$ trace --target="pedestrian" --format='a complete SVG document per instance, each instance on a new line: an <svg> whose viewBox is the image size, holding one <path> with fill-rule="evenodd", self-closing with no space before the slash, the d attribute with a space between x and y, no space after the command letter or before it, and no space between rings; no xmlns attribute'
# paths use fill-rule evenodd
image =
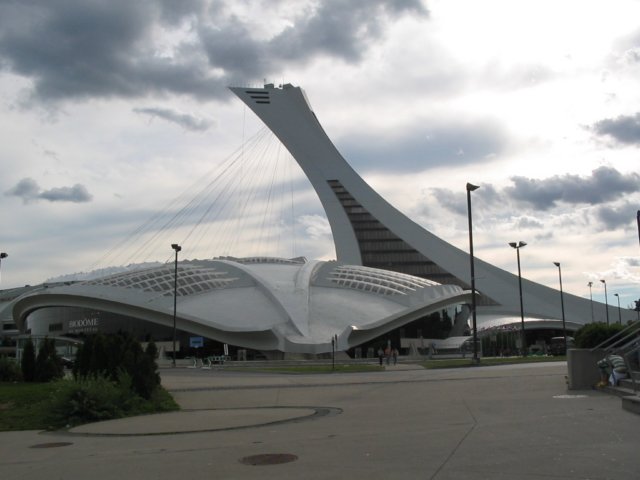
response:
<svg viewBox="0 0 640 480"><path fill-rule="evenodd" d="M385 353L386 363L388 365L390 365L391 354L391 350L390 346L388 346L385 348L384 355Z"/></svg>
<svg viewBox="0 0 640 480"><path fill-rule="evenodd" d="M393 360L393 364L396 365L397 363L398 354L399 354L398 350L395 348L393 348L392 353Z"/></svg>
<svg viewBox="0 0 640 480"><path fill-rule="evenodd" d="M379 347L377 352L379 360L380 367L381 366L383 365L383 357L384 353L381 347Z"/></svg>

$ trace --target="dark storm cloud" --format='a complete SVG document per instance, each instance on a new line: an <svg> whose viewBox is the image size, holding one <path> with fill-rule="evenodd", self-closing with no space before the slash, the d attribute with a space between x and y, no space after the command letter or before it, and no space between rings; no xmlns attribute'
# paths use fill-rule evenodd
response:
<svg viewBox="0 0 640 480"><path fill-rule="evenodd" d="M384 132L370 132L370 135L350 135L348 139L336 142L351 164L362 170L369 169L381 170L390 169L396 170L400 167L404 170L419 171L444 165L465 165L475 163L483 163L493 156L500 153L506 148L507 140L500 127L488 121L484 123L452 125L426 125L416 129L396 129L396 131L407 132L403 136L391 137Z"/></svg>
<svg viewBox="0 0 640 480"><path fill-rule="evenodd" d="M454 192L447 189L433 188L431 190L441 206L450 211L462 215L467 215L466 193Z"/></svg>
<svg viewBox="0 0 640 480"><path fill-rule="evenodd" d="M428 189L441 207L449 211L457 214L467 216L468 210L465 185L460 185L460 190L454 192L448 189L440 188L434 188ZM474 191L473 198L474 211L479 213L484 211L495 210L495 205L503 206L505 200L503 195L499 192L490 184L482 184L478 190ZM424 210L425 215L428 216L427 210Z"/></svg>
<svg viewBox="0 0 640 480"><path fill-rule="evenodd" d="M24 203L27 203L37 198L40 192L40 188L37 183L33 179L29 178L24 178L17 183L14 187L4 193L7 196L15 196L23 199Z"/></svg>
<svg viewBox="0 0 640 480"><path fill-rule="evenodd" d="M160 16L163 21L171 25L175 25L179 24L187 17L194 15L203 15L205 11L205 1L201 0L157 0L160 7Z"/></svg>
<svg viewBox="0 0 640 480"><path fill-rule="evenodd" d="M504 193L514 200L530 205L539 210L546 210L556 207L559 202L566 204L585 204L596 205L617 199L627 194L640 191L640 175L633 173L625 175L610 167L599 167L588 177L567 174L562 176L556 176L545 179L534 179L522 177L512 177L513 187L504 188Z"/></svg>
<svg viewBox="0 0 640 480"><path fill-rule="evenodd" d="M539 221L535 219L527 217L523 217L518 219L515 225L516 229L538 229L543 228L544 225Z"/></svg>
<svg viewBox="0 0 640 480"><path fill-rule="evenodd" d="M74 0L52 0L40 2L13 2L0 5L0 58L3 65L18 74L33 79L33 97L40 100L58 100L72 98L107 97L117 96L126 97L142 95L151 91L162 92L192 93L197 96L211 96L214 89L209 75L188 56L176 60L155 55L151 38L152 29L156 20L165 11L159 4L149 1L114 0L109 2ZM173 22L177 18L170 15Z"/></svg>
<svg viewBox="0 0 640 480"><path fill-rule="evenodd" d="M620 206L614 207L604 205L597 208L595 214L597 219L605 226L607 230L613 230L622 227L636 226L636 217L637 207L627 203Z"/></svg>
<svg viewBox="0 0 640 480"><path fill-rule="evenodd" d="M36 181L31 178L24 178L17 183L14 187L5 192L5 196L13 196L21 198L25 204L40 200L46 200L52 202L66 202L81 203L88 202L92 199L92 195L88 191L84 185L76 184L70 187L57 187L47 190L42 191Z"/></svg>
<svg viewBox="0 0 640 480"><path fill-rule="evenodd" d="M610 167L600 167L592 172L590 176L582 177L575 175L556 176L545 179L530 179L522 177L513 178L514 186L498 189L490 184L480 184L480 188L473 193L474 216L484 217L486 221L511 222L516 211L515 227L521 229L545 229L548 222L543 218L549 218L546 212L551 211L555 226L568 227L584 226L590 224L605 230L611 230L635 224L637 206L627 201L627 197L640 191L640 175L633 173L625 175ZM440 188L429 189L432 195L441 208L460 216L466 215L466 200L463 185L458 192ZM584 217L580 218L573 214L575 207L581 205L593 205L593 209L583 211ZM562 214L559 218L556 213Z"/></svg>
<svg viewBox="0 0 640 480"><path fill-rule="evenodd" d="M330 0L321 2L315 14L285 30L270 42L273 50L278 52L285 59L299 60L315 54L324 54L351 62L358 62L367 50L371 42L381 37L387 19L399 16L408 12L425 16L428 13L420 1L408 0L389 2L385 0L368 0L364 1L342 0Z"/></svg>
<svg viewBox="0 0 640 480"><path fill-rule="evenodd" d="M210 120L199 118L192 115L180 113L170 109L160 108L134 108L133 112L151 116L152 118L156 117L176 124L189 131L205 131L210 128L214 123Z"/></svg>
<svg viewBox="0 0 640 480"><path fill-rule="evenodd" d="M321 54L354 63L361 59L373 42L381 37L388 22L408 13L426 15L426 10L418 0L391 2L380 0L358 1L326 0L300 18L290 18L291 25L268 40L256 37L249 27L226 13L225 2L150 0L92 0L52 0L13 2L0 0L0 67L33 80L32 99L43 101L54 101L100 97L131 97L167 93L189 94L199 98L227 97L225 86L234 82L249 82L281 73L285 66L308 63ZM168 54L157 42L158 29L172 30L181 25L186 20L196 38L189 38Z"/></svg>
<svg viewBox="0 0 640 480"><path fill-rule="evenodd" d="M622 144L640 145L640 113L635 113L637 114L628 116L622 115L612 119L605 119L595 123L593 129L598 135L608 135L618 142Z"/></svg>
<svg viewBox="0 0 640 480"><path fill-rule="evenodd" d="M200 26L199 34L211 66L224 68L228 78L239 81L280 71L286 64L306 64L318 56L326 56L340 59L349 63L358 63L373 42L382 37L387 22L405 14L427 15L427 11L419 0L406 0L391 2L384 0L327 0L320 3L317 9L311 11L268 41L255 40L248 27L232 16L222 24Z"/></svg>

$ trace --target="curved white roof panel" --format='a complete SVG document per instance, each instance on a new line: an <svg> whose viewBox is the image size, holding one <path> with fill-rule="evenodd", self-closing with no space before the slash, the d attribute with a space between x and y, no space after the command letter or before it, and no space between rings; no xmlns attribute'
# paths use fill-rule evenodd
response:
<svg viewBox="0 0 640 480"><path fill-rule="evenodd" d="M178 265L176 328L235 345L262 350L277 350L295 353L319 353L331 351L331 337L338 335L338 349L346 350L431 312L469 301L470 293L454 285L444 285L409 275L356 265L346 265L335 262L259 258L239 259L225 259L182 261ZM21 324L33 310L53 306L89 307L121 314L169 326L173 323L174 264L166 264L158 267L117 274L83 282L53 286L29 293L18 300L14 307L14 316Z"/></svg>

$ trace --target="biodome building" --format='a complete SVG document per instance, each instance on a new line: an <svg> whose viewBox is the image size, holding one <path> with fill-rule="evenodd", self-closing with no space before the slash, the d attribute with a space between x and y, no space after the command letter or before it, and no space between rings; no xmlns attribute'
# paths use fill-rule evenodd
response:
<svg viewBox="0 0 640 480"><path fill-rule="evenodd" d="M335 262L308 261L304 259L228 258L179 262L175 321L186 343L187 336L200 336L233 345L265 352L316 354L351 349L435 312L450 309L449 317L457 326L466 325L470 314L471 293L470 256L415 223L384 200L348 164L325 133L302 90L289 84L278 87L268 84L261 88L230 88L280 139L304 172L319 197L331 227L337 258ZM144 338L165 337L173 322L174 267L170 263L157 267L113 275L89 281L36 287L10 302L13 320L20 331L34 335L87 333L91 330L109 331L125 328ZM518 277L476 258L475 267L478 329L480 333L521 324L521 315ZM522 278L524 329L561 329L563 324L558 291ZM570 332L591 321L617 317L616 308L564 293L565 328ZM622 308L622 321L633 320L636 312Z"/></svg>
<svg viewBox="0 0 640 480"><path fill-rule="evenodd" d="M471 293L455 285L442 285L432 281L396 272L330 261L308 261L304 258L288 259L254 257L183 261L179 263L176 289L173 264L117 274L87 281L46 286L21 297L12 305L19 329L37 337L50 335L62 337L89 333L126 331L143 340L165 340L172 337L174 288L177 308L176 325L184 345L188 343L185 336L198 336L257 351L273 358L282 353L316 355L334 350L345 351L363 344L385 333L432 313L469 302Z"/></svg>

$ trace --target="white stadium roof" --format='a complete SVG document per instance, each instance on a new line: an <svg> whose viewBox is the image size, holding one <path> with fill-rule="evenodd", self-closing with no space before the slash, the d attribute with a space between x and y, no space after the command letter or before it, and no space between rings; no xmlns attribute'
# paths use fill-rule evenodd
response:
<svg viewBox="0 0 640 480"><path fill-rule="evenodd" d="M331 351L331 339L337 334L339 350L346 350L430 313L469 301L470 292L453 285L443 285L417 277L389 271L328 261L253 257L245 259L226 258L222 259L183 261L178 264L176 328L234 345L261 350L276 350L294 353L321 353ZM53 306L87 307L125 315L167 326L173 325L174 264L168 263L160 266L122 273L82 282L54 285L25 294L14 303L13 314L21 326L32 311Z"/></svg>

